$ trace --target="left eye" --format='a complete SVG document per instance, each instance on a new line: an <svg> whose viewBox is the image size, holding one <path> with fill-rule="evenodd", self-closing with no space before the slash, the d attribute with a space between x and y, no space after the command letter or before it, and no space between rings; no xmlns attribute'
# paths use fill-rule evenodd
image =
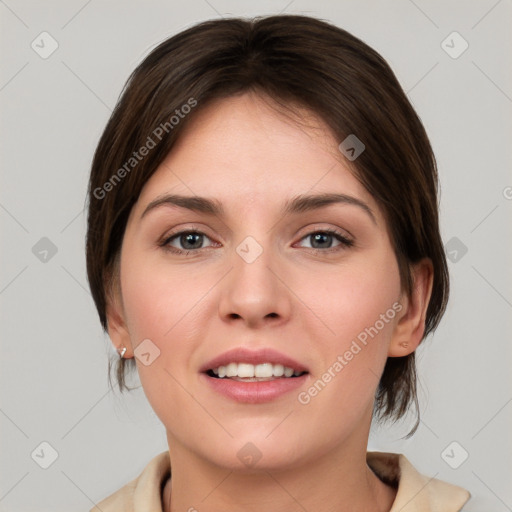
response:
<svg viewBox="0 0 512 512"><path fill-rule="evenodd" d="M310 239L311 241L309 248L316 249L332 249L331 243L334 241L338 241L339 242L336 248L340 245L349 246L353 245L353 242L341 234L335 231L327 230L323 230L310 233L300 240L305 240Z"/></svg>

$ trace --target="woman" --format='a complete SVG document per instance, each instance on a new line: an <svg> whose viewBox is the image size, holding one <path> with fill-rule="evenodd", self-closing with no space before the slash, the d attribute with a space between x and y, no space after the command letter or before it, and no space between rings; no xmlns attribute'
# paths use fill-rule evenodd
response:
<svg viewBox="0 0 512 512"><path fill-rule="evenodd" d="M121 391L126 388L125 369L136 366L145 394L166 430L169 449L151 460L140 476L98 504L101 511L255 510L418 511L459 511L471 495L463 488L419 474L402 454L366 452L371 420L400 419L417 400L414 352L423 339L438 326L448 299L448 273L438 224L436 163L425 131L388 64L374 50L342 29L311 17L279 15L250 20L226 19L201 23L159 44L133 72L98 145L90 174L87 244L88 278L101 321L120 355L116 372Z"/></svg>

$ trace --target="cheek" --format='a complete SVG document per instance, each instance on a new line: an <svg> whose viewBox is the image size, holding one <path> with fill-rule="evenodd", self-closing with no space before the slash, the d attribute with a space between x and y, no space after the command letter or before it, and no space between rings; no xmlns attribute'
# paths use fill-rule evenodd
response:
<svg viewBox="0 0 512 512"><path fill-rule="evenodd" d="M183 265L170 265L168 261L160 256L153 258L146 253L133 251L126 245L126 255L121 267L121 281L124 309L131 341L136 354L140 354L136 347L144 340L148 339L157 347L153 349L158 356L150 365L146 366L136 359L139 376L149 400L158 414L159 410L175 404L168 404L183 394L179 384L185 382L193 373L193 357L205 336L205 329L215 311L208 294L218 280L218 276L203 266L198 265L194 270L185 270Z"/></svg>
<svg viewBox="0 0 512 512"><path fill-rule="evenodd" d="M153 259L142 253L138 254L131 253L122 263L121 280L123 302L131 336L137 345L138 338L154 338L163 342L187 323L188 316L198 305L204 295L205 280L212 280L205 276L192 272L188 272L179 266L171 267L158 258Z"/></svg>
<svg viewBox="0 0 512 512"><path fill-rule="evenodd" d="M385 253L385 259L380 253L379 258L369 257L361 260L352 265L329 266L309 277L301 280L301 296L306 297L305 303L312 309L323 322L329 334L325 339L330 340L329 345L333 345L332 341L337 340L342 343L355 337L366 329L372 326L385 314L385 320L392 320L396 314L392 307L399 298L401 289L398 267L394 255ZM392 322L385 321L385 328L378 322L379 331L390 331L392 327Z"/></svg>
<svg viewBox="0 0 512 512"><path fill-rule="evenodd" d="M373 400L374 392L386 361L389 345L401 306L398 302L401 290L398 266L393 251L382 251L358 260L351 265L326 268L324 276L317 272L301 282L300 296L307 297L306 304L315 314L311 321L303 322L304 329L311 329L305 337L315 341L320 371L315 377L316 387L304 397L304 402L314 399L316 408L333 406L333 410L360 412L362 404Z"/></svg>
<svg viewBox="0 0 512 512"><path fill-rule="evenodd" d="M306 421L313 422L312 428L322 429L325 437L335 439L342 432L348 433L351 427L361 421L362 417L371 411L376 389L387 358L388 349L400 305L396 302L400 295L400 282L397 266L392 259L384 265L363 265L359 268L340 269L336 272L330 271L323 287L313 286L313 279L302 283L310 289L307 303L322 321L309 322L304 325L316 326L306 336L317 344L313 349L318 355L318 371L298 397L299 409ZM324 417L327 410L331 421L327 427L320 419Z"/></svg>
<svg viewBox="0 0 512 512"><path fill-rule="evenodd" d="M190 397L182 388L189 376L191 356L197 348L200 338L197 332L197 327L202 309L201 299L206 293L210 279L206 276L196 276L152 261L144 254L139 255L127 252L128 256L122 261L121 274L121 281L124 309L133 348L138 355L137 347L144 340L149 339L153 345L149 344L149 352L159 355L148 365L143 364L141 359L136 358L138 374L147 398L156 414L165 425L178 424L186 425L190 423L185 416L190 409Z"/></svg>

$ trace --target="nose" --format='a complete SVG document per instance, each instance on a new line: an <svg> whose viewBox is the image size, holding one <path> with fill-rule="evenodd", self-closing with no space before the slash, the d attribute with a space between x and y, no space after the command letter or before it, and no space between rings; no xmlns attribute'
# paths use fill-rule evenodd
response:
<svg viewBox="0 0 512 512"><path fill-rule="evenodd" d="M287 284L284 269L270 249L266 249L253 260L245 258L243 252L234 252L232 259L232 269L221 283L222 290L219 306L219 315L224 322L238 322L252 328L257 328L269 325L278 326L287 322L291 314L291 292Z"/></svg>

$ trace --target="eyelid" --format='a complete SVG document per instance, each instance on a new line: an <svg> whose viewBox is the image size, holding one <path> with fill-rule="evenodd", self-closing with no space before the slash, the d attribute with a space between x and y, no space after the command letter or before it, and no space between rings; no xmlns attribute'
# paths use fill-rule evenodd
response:
<svg viewBox="0 0 512 512"><path fill-rule="evenodd" d="M207 233L208 229L199 224L191 223L184 226L180 225L176 226L169 231L166 231L164 235L159 239L159 243L164 241L178 234L182 234L188 232L196 232L204 235L211 239L214 238ZM320 226L318 224L311 224L301 229L301 231L305 231L303 235L300 236L300 239L317 232L327 232L334 233L349 239L353 240L356 238L346 229L335 226L337 227L330 227Z"/></svg>
<svg viewBox="0 0 512 512"><path fill-rule="evenodd" d="M335 233L353 241L355 240L355 238L350 231L344 228L337 226L330 225L326 226L325 223L313 223L306 226L300 230L300 232L305 231L304 235L301 236L301 240L305 236L313 233L320 232L324 232Z"/></svg>
<svg viewBox="0 0 512 512"><path fill-rule="evenodd" d="M211 239L214 237L208 234L210 230L205 226L200 224L190 223L186 223L184 224L180 224L168 230L163 234L159 241L163 241L176 235L185 233L190 232L196 232L204 235Z"/></svg>

